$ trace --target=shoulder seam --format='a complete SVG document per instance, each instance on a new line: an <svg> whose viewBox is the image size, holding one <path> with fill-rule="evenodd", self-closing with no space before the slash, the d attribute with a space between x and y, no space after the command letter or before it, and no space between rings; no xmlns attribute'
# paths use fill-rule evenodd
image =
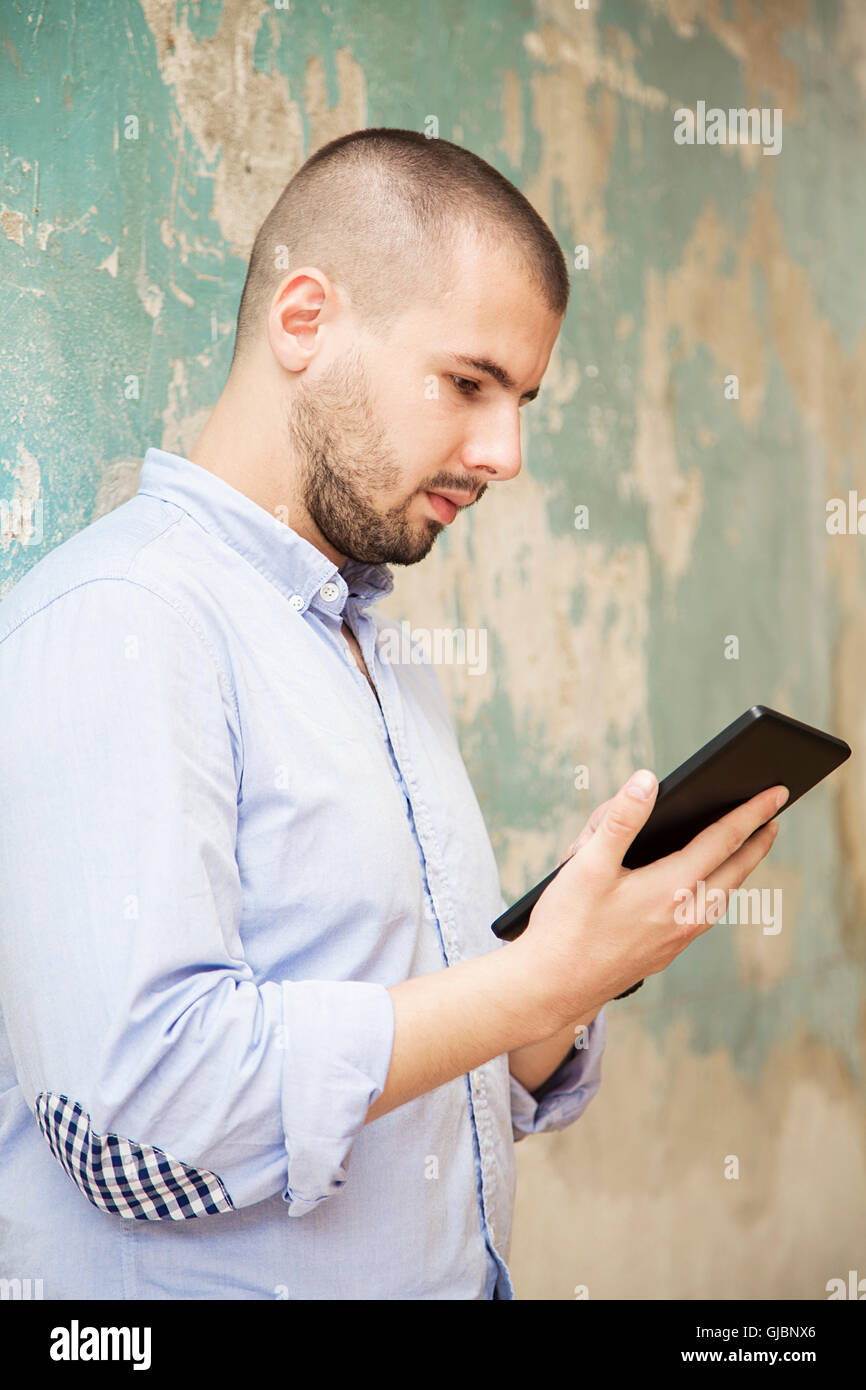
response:
<svg viewBox="0 0 866 1390"><path fill-rule="evenodd" d="M162 530L138 547L129 562L126 571L117 574L95 575L90 578L79 583L70 585L49 599L39 607L28 610L7 632L0 634L0 644L26 622L48 607L58 599L84 585L102 579L126 579L141 552L156 540L160 539L166 532L179 523L182 517L178 516L168 523Z"/></svg>
<svg viewBox="0 0 866 1390"><path fill-rule="evenodd" d="M26 614L6 633L0 636L0 646L9 637L33 617L44 611L62 598L78 589L95 583L108 582L131 584L161 600L182 618L204 647L223 685L230 695L231 703L237 721L238 735L242 738L240 715L236 692L232 681L225 671L206 634L197 621L183 606L149 585L131 577L126 574L94 576L64 589L39 607Z"/></svg>

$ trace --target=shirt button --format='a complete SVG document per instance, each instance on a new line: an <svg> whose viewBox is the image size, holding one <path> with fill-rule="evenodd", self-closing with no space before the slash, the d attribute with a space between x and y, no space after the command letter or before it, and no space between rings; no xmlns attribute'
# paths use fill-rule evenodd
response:
<svg viewBox="0 0 866 1390"><path fill-rule="evenodd" d="M300 611L304 606L304 600L302 596L298 594L293 594L289 601L290 607L296 611Z"/></svg>
<svg viewBox="0 0 866 1390"><path fill-rule="evenodd" d="M337 598L339 594L339 588L334 582L326 582L321 588L319 592L321 597L326 601L330 602Z"/></svg>

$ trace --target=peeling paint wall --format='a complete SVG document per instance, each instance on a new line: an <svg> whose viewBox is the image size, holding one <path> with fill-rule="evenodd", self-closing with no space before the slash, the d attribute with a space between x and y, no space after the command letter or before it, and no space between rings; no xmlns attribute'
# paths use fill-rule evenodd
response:
<svg viewBox="0 0 866 1390"><path fill-rule="evenodd" d="M618 1298L825 1298L828 1279L866 1273L865 964L866 536L827 534L826 501L856 491L866 507L866 287L861 258L866 222L866 10L853 0L562 0L291 5L243 0L152 0L36 5L10 0L0 16L0 382L0 496L9 509L0 536L0 597L48 550L133 494L148 444L184 453L197 437L226 377L245 260L260 220L303 157L333 136L368 124L421 128L432 113L442 136L467 144L519 184L553 227L568 257L585 245L589 264L573 270L573 303L524 438L524 470L441 538L424 565L400 573L389 612L417 627L486 629L487 674L455 664L440 670L511 900L548 870L592 809L642 764L664 775L752 703L765 703L843 735L856 756L785 818L774 850L748 884L783 889L783 931L720 924L633 998L611 1005L603 1090L573 1129L523 1143L512 1265L522 1298ZM706 107L781 109L783 149L769 158L759 145L676 145L675 110ZM574 789L577 766L588 769L589 788ZM574 527L579 505L588 507L589 529Z"/></svg>

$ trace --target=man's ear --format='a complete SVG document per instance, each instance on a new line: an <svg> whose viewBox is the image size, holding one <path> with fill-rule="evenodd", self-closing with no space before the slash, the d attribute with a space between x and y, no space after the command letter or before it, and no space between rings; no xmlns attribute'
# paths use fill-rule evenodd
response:
<svg viewBox="0 0 866 1390"><path fill-rule="evenodd" d="M316 267L303 267L289 273L275 291L268 314L267 331L270 348L279 365L291 372L303 371L321 348L322 325L331 315L337 296L333 283Z"/></svg>

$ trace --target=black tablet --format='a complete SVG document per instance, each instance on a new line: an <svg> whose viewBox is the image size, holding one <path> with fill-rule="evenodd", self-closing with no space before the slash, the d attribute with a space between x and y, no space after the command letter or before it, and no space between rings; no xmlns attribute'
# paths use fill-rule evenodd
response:
<svg viewBox="0 0 866 1390"><path fill-rule="evenodd" d="M852 754L845 741L762 705L754 705L659 783L655 806L622 860L624 868L639 868L682 848L706 827L768 787L781 783L789 788L789 797L775 816L780 815ZM525 929L533 906L560 869L559 865L492 924L493 933L501 939L513 940Z"/></svg>

